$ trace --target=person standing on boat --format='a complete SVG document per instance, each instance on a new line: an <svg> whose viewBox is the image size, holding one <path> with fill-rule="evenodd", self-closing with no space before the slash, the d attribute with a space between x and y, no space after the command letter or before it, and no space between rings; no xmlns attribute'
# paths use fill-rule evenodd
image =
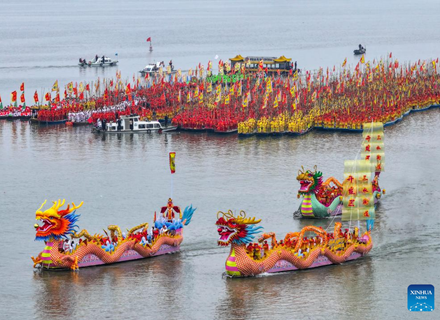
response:
<svg viewBox="0 0 440 320"><path fill-rule="evenodd" d="M98 56L96 53L95 58L95 62L97 62L99 57Z"/></svg>
<svg viewBox="0 0 440 320"><path fill-rule="evenodd" d="M168 118L167 114L164 118L164 126L166 129L168 122Z"/></svg>
<svg viewBox="0 0 440 320"><path fill-rule="evenodd" d="M102 64L104 64L105 60L105 56L103 54L102 59Z"/></svg>

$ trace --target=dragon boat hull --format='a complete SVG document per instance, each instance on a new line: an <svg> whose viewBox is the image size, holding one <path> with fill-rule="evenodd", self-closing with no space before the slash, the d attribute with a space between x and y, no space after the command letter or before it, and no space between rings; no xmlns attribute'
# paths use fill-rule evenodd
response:
<svg viewBox="0 0 440 320"><path fill-rule="evenodd" d="M120 259L114 263L126 262L135 260L142 259L159 256L166 254L172 254L180 251L180 245L176 246L162 245L156 253L146 257L144 257L134 250L129 250L124 252ZM77 263L79 267L88 267L104 265L105 263L96 256L92 254L89 254L84 257L81 262Z"/></svg>
<svg viewBox="0 0 440 320"><path fill-rule="evenodd" d="M312 208L311 206L312 211L305 213L301 211L303 205L305 200L302 201L300 206L298 210L294 212L294 218L311 219L330 218L335 216L339 216L342 214L342 210L343 204L338 200L334 200L339 203L337 205L334 209L329 208L332 206L326 207L321 204L316 205L317 201L315 197L315 201L311 201ZM374 207L376 208L379 203L380 203L379 199L380 199L383 193L375 191L374 196Z"/></svg>
<svg viewBox="0 0 440 320"><path fill-rule="evenodd" d="M267 273L276 273L294 271L301 270L303 270L296 267L296 266L289 262L284 260L281 260L276 263L274 267L267 271ZM308 269L316 268L318 267L322 267L335 264L325 256L319 256ZM362 257L364 255L356 252L353 252L350 256L345 259L346 262L349 261L355 260Z"/></svg>
<svg viewBox="0 0 440 320"><path fill-rule="evenodd" d="M289 249L284 247L272 249L268 255L262 260L255 260L250 257L243 246L232 245L230 254L225 264L227 277L250 277L268 273L277 273L309 269L331 265L335 265L344 263L348 261L355 260L364 256L372 249L373 243L369 234L365 234L363 237L367 243L361 244L349 244L346 248L339 251L333 251L327 246L320 247L312 249L308 255L300 257Z"/></svg>
<svg viewBox="0 0 440 320"><path fill-rule="evenodd" d="M102 248L102 246L92 242L85 245L81 245L71 253L60 252L58 248L60 243L57 241L47 243L45 249L40 254L41 260L46 262L41 265L43 270L50 270L54 271L61 270L71 270L74 265L75 269L113 264L154 257L168 254L172 254L180 251L180 245L183 240L182 229L176 231L175 235L170 235L166 234L159 236L155 242L150 246L141 244L132 240L123 243L112 252L105 252Z"/></svg>
<svg viewBox="0 0 440 320"><path fill-rule="evenodd" d="M143 256L134 250L129 250L125 251L122 255L117 261L110 263L106 263L97 256L93 254L88 254L83 257L78 263L78 268L94 267L112 264L132 261L137 260L150 258L159 256L167 254L171 254L176 253L180 251L180 245L172 246L164 244L159 249L156 253L152 253L148 256ZM71 270L71 267L59 267L52 264L42 268L42 270L49 271L54 271Z"/></svg>

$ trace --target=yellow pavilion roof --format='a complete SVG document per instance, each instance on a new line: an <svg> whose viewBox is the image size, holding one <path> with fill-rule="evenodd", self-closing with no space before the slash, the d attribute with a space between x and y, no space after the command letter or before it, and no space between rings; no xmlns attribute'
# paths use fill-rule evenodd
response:
<svg viewBox="0 0 440 320"><path fill-rule="evenodd" d="M232 61L238 61L236 62L240 61L244 61L244 58L240 55L235 56L237 57L232 58L228 59Z"/></svg>
<svg viewBox="0 0 440 320"><path fill-rule="evenodd" d="M284 62L289 62L293 59L289 58L287 58L283 55L278 58L273 60L275 62L279 62L277 63Z"/></svg>

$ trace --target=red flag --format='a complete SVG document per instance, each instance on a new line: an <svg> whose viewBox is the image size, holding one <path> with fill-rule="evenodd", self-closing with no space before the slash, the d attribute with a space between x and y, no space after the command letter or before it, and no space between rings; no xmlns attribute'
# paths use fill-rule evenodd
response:
<svg viewBox="0 0 440 320"><path fill-rule="evenodd" d="M84 98L84 94L85 93L81 92L79 98L79 99L83 100Z"/></svg>
<svg viewBox="0 0 440 320"><path fill-rule="evenodd" d="M24 82L23 82L20 87L20 90L23 91L24 91Z"/></svg>
<svg viewBox="0 0 440 320"><path fill-rule="evenodd" d="M17 92L15 91L14 90L11 94L11 100L12 102L16 102L17 98Z"/></svg>
<svg viewBox="0 0 440 320"><path fill-rule="evenodd" d="M51 99L51 95L48 91L48 93L46 93L45 98L46 101L50 101Z"/></svg>
<svg viewBox="0 0 440 320"><path fill-rule="evenodd" d="M146 41L149 42L151 42L151 37L148 37Z"/></svg>
<svg viewBox="0 0 440 320"><path fill-rule="evenodd" d="M21 103L24 103L25 101L25 97L24 93L22 93L20 99L21 99Z"/></svg>
<svg viewBox="0 0 440 320"><path fill-rule="evenodd" d="M34 95L34 99L35 103L38 103L39 99L37 91L35 91Z"/></svg>
<svg viewBox="0 0 440 320"><path fill-rule="evenodd" d="M389 58L392 58L392 52L390 52Z"/></svg>

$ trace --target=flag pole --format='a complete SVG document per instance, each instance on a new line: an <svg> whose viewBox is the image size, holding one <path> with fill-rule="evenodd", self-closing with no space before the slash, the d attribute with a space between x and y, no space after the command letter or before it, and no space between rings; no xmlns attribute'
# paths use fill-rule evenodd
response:
<svg viewBox="0 0 440 320"><path fill-rule="evenodd" d="M173 196L173 174L171 174L170 185L170 197L172 200Z"/></svg>
<svg viewBox="0 0 440 320"><path fill-rule="evenodd" d="M175 172L175 159L176 153L174 152L170 152L169 155L169 162L171 174L170 185L170 197L172 200L173 194L173 175Z"/></svg>

